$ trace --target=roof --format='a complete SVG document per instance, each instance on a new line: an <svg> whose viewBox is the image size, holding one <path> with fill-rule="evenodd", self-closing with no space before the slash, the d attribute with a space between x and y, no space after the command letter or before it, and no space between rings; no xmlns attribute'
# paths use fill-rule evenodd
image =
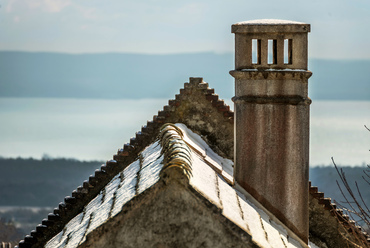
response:
<svg viewBox="0 0 370 248"><path fill-rule="evenodd" d="M233 171L232 164L233 156L234 114L230 109L201 78L190 78L190 83L186 83L174 100L169 100L169 104L142 127L138 133L113 156L113 160L109 160L69 196L39 225L19 243L19 247L43 247L51 239L56 242L59 236L61 245L68 240L69 246L83 241L91 230L117 215L121 209L136 198L165 180L160 173L165 171L165 163L171 168L178 168L178 162L184 166L183 170L187 176L185 182L196 192L213 206L220 210L220 214L251 237L254 243L270 245L275 242L279 236L288 244L295 246L301 245L288 230L233 181ZM337 223L346 230L363 235L360 229L348 220L341 210L337 210L335 205L314 187L310 187L310 239L326 243L340 234ZM176 124L184 135L175 140L176 146L180 152L174 157L173 164L163 162L171 157L159 142L165 137L158 139L158 134L165 123L184 123L187 127L180 124ZM324 225L327 230L337 230L326 236L320 233ZM271 235L266 238L261 231L268 230ZM254 220L261 220L255 225L249 225ZM339 242L345 241L347 237L343 237ZM326 218L322 219L325 214Z"/></svg>
<svg viewBox="0 0 370 248"><path fill-rule="evenodd" d="M170 170L176 170L183 174L184 181L198 192L198 197L203 197L220 210L221 214L247 233L258 247L305 247L294 235L279 222L267 213L260 204L251 199L249 195L238 186L233 187L232 170L232 161L219 156L197 135L182 124L166 125L161 131L159 140L146 147L137 159L114 177L94 199L89 202L83 211L67 223L66 227L48 242L45 247L49 248L60 247L75 247L86 241L86 237L98 227L121 212L123 206L148 189L163 180L170 180L170 177L176 177L175 173Z"/></svg>
<svg viewBox="0 0 370 248"><path fill-rule="evenodd" d="M370 247L370 238L368 234L362 230L361 226L357 225L355 221L350 219L348 215L334 203L332 202L331 198L325 197L323 192L318 191L318 187L312 186L310 181L309 187L310 199L309 198L310 208L310 239L318 243L322 242L326 243L328 247L360 247L356 244L361 244L361 247Z"/></svg>
<svg viewBox="0 0 370 248"><path fill-rule="evenodd" d="M231 159L233 158L233 113L228 105L215 94L213 89L209 88L207 83L203 82L203 78L190 78L189 82L184 84L184 88L180 90L180 94L177 94L173 100L169 100L168 105L164 106L162 110L143 126L128 143L124 144L111 159L104 164L80 186L72 192L72 196L66 196L63 202L51 213L28 235L19 243L19 247L42 247L51 238L62 230L67 223L82 211L89 202L97 196L100 192L112 179L119 172L135 161L141 151L155 140L160 129L164 123L175 122L183 123L202 136L212 149L224 157Z"/></svg>

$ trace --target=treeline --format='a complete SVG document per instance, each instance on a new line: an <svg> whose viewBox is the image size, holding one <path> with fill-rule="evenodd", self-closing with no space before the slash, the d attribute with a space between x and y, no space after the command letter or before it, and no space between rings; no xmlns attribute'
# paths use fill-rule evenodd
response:
<svg viewBox="0 0 370 248"><path fill-rule="evenodd" d="M317 186L320 192L324 192L325 196L331 198L341 205L340 208L351 208L346 202L345 196L350 202L354 203L346 190L338 174L333 165L331 166L322 166L314 167L310 168L310 180L313 186ZM368 175L369 173L369 168L365 166L358 166L354 167L346 166L342 166L337 169L342 169L345 174L348 183L354 193L355 197L359 200L363 208L365 205L370 208L370 194L369 185L365 179L368 179L365 174L365 170ZM354 219L359 219L353 214L351 214ZM356 182L357 183L360 194L359 194L356 186ZM342 192L344 193L345 197L343 196ZM362 196L363 202L362 202L361 198ZM364 180L363 175L365 178Z"/></svg>
<svg viewBox="0 0 370 248"><path fill-rule="evenodd" d="M55 207L69 194L86 180L95 170L101 166L102 161L79 161L74 159L58 158L49 158L45 155L42 159L24 158L0 158L0 206L26 206L49 207ZM331 197L339 201L344 201L336 182L339 178L334 166L319 166L310 168L310 180L313 186L318 186L320 191L324 192L326 197ZM356 180L360 188L364 189L362 195L370 207L370 192L366 183L362 178L363 171L367 167L348 167L342 167L343 168L349 181L354 188Z"/></svg>
<svg viewBox="0 0 370 248"><path fill-rule="evenodd" d="M13 222L22 230L16 229L18 235L20 231L24 234L29 233L55 207L78 186L82 184L95 170L101 166L102 161L79 161L74 159L56 158L49 158L45 155L43 159L21 158L0 158L0 218L3 218L3 223ZM326 197L330 197L342 204L344 200L336 182L339 178L334 166L310 167L310 179L313 186L318 186L320 191L324 192ZM367 167L342 167L351 186L355 190L355 181L357 181L360 189L362 189L362 196L367 205L370 206L370 192L366 183L362 178L363 172Z"/></svg>
<svg viewBox="0 0 370 248"><path fill-rule="evenodd" d="M63 201L64 197L71 194L71 192L85 180L88 179L89 175L94 173L95 169L99 168L102 162L98 161L79 161L74 159L56 158L54 159L46 157L40 160L29 158L0 158L0 206L57 206L59 202Z"/></svg>
<svg viewBox="0 0 370 248"><path fill-rule="evenodd" d="M12 222L8 221L3 218L0 218L0 245L2 241L3 242L7 242L11 243L12 247L14 246L23 238L24 234L22 231L15 227L15 226Z"/></svg>

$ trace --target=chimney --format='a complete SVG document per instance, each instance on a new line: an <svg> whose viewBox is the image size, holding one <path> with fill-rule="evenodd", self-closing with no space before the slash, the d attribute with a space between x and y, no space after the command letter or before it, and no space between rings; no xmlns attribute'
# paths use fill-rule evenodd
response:
<svg viewBox="0 0 370 248"><path fill-rule="evenodd" d="M229 72L235 79L235 95L233 99L235 106L235 126L234 130L235 148L235 160L234 177L237 183L247 191L267 209L279 219L305 242L308 243L308 233L309 221L308 217L309 171L309 108L311 101L308 97L308 79L312 74L307 68L307 37L311 25L298 22L278 20L256 20L232 24L232 33L235 33L235 69Z"/></svg>

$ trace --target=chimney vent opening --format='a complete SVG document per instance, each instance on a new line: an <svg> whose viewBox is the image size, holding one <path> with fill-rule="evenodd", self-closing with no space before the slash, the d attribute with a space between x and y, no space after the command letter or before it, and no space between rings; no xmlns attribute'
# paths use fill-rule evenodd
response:
<svg viewBox="0 0 370 248"><path fill-rule="evenodd" d="M291 65L293 61L292 60L292 39L284 39L284 64L286 64Z"/></svg>
<svg viewBox="0 0 370 248"><path fill-rule="evenodd" d="M261 64L261 40L259 39L252 39L252 64Z"/></svg>
<svg viewBox="0 0 370 248"><path fill-rule="evenodd" d="M269 65L273 64L276 65L277 63L277 40L275 39L268 39L268 51L267 56L268 56L267 60Z"/></svg>

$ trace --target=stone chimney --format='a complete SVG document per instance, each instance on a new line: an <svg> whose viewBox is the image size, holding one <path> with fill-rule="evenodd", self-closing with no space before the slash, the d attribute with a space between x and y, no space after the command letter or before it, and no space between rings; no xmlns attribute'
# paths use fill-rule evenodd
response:
<svg viewBox="0 0 370 248"><path fill-rule="evenodd" d="M235 70L229 72L235 79L235 96L233 100L235 104L235 157L234 177L237 183L247 191L267 209L279 219L305 242L308 243L308 201L309 187L308 183L309 171L309 108L311 101L308 97L308 79L312 73L307 70L307 37L311 25L299 22L276 20L256 20L232 24L232 33L235 33Z"/></svg>

